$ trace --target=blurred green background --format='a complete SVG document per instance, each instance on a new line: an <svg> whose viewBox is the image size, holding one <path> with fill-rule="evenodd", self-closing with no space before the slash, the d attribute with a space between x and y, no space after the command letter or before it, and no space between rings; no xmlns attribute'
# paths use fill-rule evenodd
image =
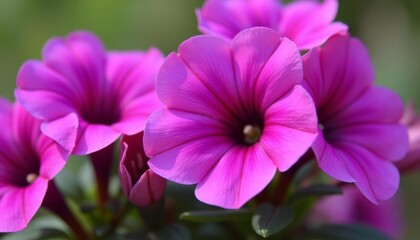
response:
<svg viewBox="0 0 420 240"><path fill-rule="evenodd" d="M188 37L198 34L194 9L202 5L203 0L100 0L39 0L35 1L13 0L0 0L0 94L12 100L16 74L21 64L26 60L32 58L40 58L41 47L51 36L64 35L74 30L83 29L92 31L102 38L107 48L119 50L132 49L145 49L152 46L158 47L166 54L177 49L178 45ZM420 105L420 52L420 0L341 0L337 19L348 24L352 34L360 38L368 47L376 67L377 83L394 89L402 95L405 101L413 100ZM405 206L406 222L406 239L420 240L420 194L420 172L409 176L403 176L400 191Z"/></svg>

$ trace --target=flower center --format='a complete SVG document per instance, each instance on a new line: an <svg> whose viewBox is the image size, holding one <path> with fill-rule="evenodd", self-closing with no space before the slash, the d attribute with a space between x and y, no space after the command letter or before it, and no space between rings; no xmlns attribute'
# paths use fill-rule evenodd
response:
<svg viewBox="0 0 420 240"><path fill-rule="evenodd" d="M31 174L27 174L26 179L27 183L30 184L34 182L38 176L36 173L29 173Z"/></svg>
<svg viewBox="0 0 420 240"><path fill-rule="evenodd" d="M248 144L252 144L256 142L260 139L261 135L261 130L259 126L251 125L245 125L244 130L243 128L244 141Z"/></svg>
<svg viewBox="0 0 420 240"><path fill-rule="evenodd" d="M133 159L130 160L125 163L125 165L129 174L131 178L133 186L139 180L143 174L147 171L148 167L145 163L146 163L148 159L144 159L143 155L141 153L137 153Z"/></svg>
<svg viewBox="0 0 420 240"><path fill-rule="evenodd" d="M119 121L120 119L120 115L118 111L116 110L110 110L110 112L109 113L105 111L105 109L101 110L98 110L90 112L87 111L82 113L82 116L88 123L93 124L98 124L111 125Z"/></svg>
<svg viewBox="0 0 420 240"><path fill-rule="evenodd" d="M83 104L79 110L82 117L85 121L91 124L96 124L111 125L117 122L121 119L121 110L119 104L120 100L115 93L110 93L109 95L96 97L94 96L91 97L90 102Z"/></svg>

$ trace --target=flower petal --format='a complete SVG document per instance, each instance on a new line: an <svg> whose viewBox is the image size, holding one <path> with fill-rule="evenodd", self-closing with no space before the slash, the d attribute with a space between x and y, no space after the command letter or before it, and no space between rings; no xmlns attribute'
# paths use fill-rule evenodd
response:
<svg viewBox="0 0 420 240"><path fill-rule="evenodd" d="M149 159L145 154L143 144L143 138L144 132L140 132L131 136L127 135L123 135L120 142L120 150L119 173L120 180L124 193L128 197L133 186L140 178L143 173L148 169L147 162Z"/></svg>
<svg viewBox="0 0 420 240"><path fill-rule="evenodd" d="M119 101L121 106L125 106L138 97L154 92L158 70L163 62L164 59L162 54L158 49L152 48L146 52L137 52L133 51L127 52L112 52L108 54L106 74L107 80L111 82L111 89L118 89L120 95L120 99Z"/></svg>
<svg viewBox="0 0 420 240"><path fill-rule="evenodd" d="M0 210L2 214L0 214L0 232L14 232L19 231L26 227L40 207L46 192L48 184L48 180L39 176L32 184L24 188L17 188L11 189L5 194L0 198Z"/></svg>
<svg viewBox="0 0 420 240"><path fill-rule="evenodd" d="M78 155L84 155L101 150L102 149L114 142L120 137L121 133L116 131L109 126L97 124L88 124L81 121L78 133L78 139L76 140L76 144L74 148L72 153Z"/></svg>
<svg viewBox="0 0 420 240"><path fill-rule="evenodd" d="M113 129L126 135L132 135L144 130L146 120L153 112L159 109L163 106L159 99L157 97L156 93L153 91L146 94L137 97L122 107L122 115L120 120L116 123L111 125Z"/></svg>
<svg viewBox="0 0 420 240"><path fill-rule="evenodd" d="M402 160L397 162L396 165L402 174L412 173L417 172L420 168L420 162L419 158L420 154L420 119L418 115L415 111L414 104L409 104L406 109L403 117L401 118L400 123L405 125L408 129L409 143L409 147L408 154Z"/></svg>
<svg viewBox="0 0 420 240"><path fill-rule="evenodd" d="M239 32L247 28L258 26L263 26L271 28L276 28L280 19L281 13L281 6L277 1L269 0L247 0L249 1L237 0L228 1L220 0L207 0L201 9L196 11L200 31L207 34L217 35L222 36L228 39L232 39Z"/></svg>
<svg viewBox="0 0 420 240"><path fill-rule="evenodd" d="M223 119L231 115L226 108L221 102L219 98L221 97L214 93L191 71L183 60L177 54L173 53L167 57L162 66L158 75L157 82L156 91L160 100L167 106L174 109L182 110L212 117L212 118ZM198 39L204 38L208 40L209 46L213 46L212 41L222 41L219 39L214 37L204 36L199 36L186 41L191 41L193 44ZM225 79L212 79L220 84L229 84L230 82ZM229 66L220 66L220 71ZM213 59L217 61L219 59ZM224 61L222 58L220 61Z"/></svg>
<svg viewBox="0 0 420 240"><path fill-rule="evenodd" d="M322 4L315 1L297 1L287 5L283 10L279 28L279 32L284 36L289 38L296 43L299 49L310 49L321 45L334 34L347 31L347 25L340 23L332 23L337 13L338 8L338 4L337 0L325 0Z"/></svg>
<svg viewBox="0 0 420 240"><path fill-rule="evenodd" d="M302 68L299 51L294 44L287 39L281 37L275 32L266 28L253 28L243 31L237 35L232 42L232 49L234 56L237 70L236 79L238 90L246 106L255 106L261 107L263 111L273 103L292 89L292 87L302 80Z"/></svg>
<svg viewBox="0 0 420 240"><path fill-rule="evenodd" d="M206 1L201 10L197 10L196 12L198 20L198 27L200 31L207 34L218 35L222 36L228 39L232 38L239 32L245 28L251 27L251 23L246 14L243 14L248 12L247 7L244 3L246 1L231 1L211 0Z"/></svg>
<svg viewBox="0 0 420 240"><path fill-rule="evenodd" d="M35 146L36 148L37 142L41 135L40 130L40 121L29 114L19 103L15 103L12 113L12 121L10 126L13 137L8 140L12 142L11 144L18 144L24 147L17 151L31 152ZM27 159L24 160L26 163Z"/></svg>
<svg viewBox="0 0 420 240"><path fill-rule="evenodd" d="M399 174L398 170L394 165L394 164L380 159L362 147L346 145L340 147L347 152L350 159L347 159L345 163L351 175L354 177L356 186L360 189L364 196L368 198L373 203L377 204L392 197L397 191L399 184Z"/></svg>
<svg viewBox="0 0 420 240"><path fill-rule="evenodd" d="M351 103L372 85L374 77L373 69L374 69L366 48L359 40L345 36L333 36L325 45L322 49L311 51L303 57L304 78L310 88L309 92L313 94L320 118L320 122L323 123L323 119L329 119Z"/></svg>
<svg viewBox="0 0 420 240"><path fill-rule="evenodd" d="M165 179L156 174L150 169L143 174L139 180L133 187L130 193L129 198L130 201L138 206L148 206L161 199L165 191L166 185L167 183Z"/></svg>
<svg viewBox="0 0 420 240"><path fill-rule="evenodd" d="M131 190L133 185L130 174L128 170L124 164L120 160L119 167L119 177L121 185L121 187L125 195L125 196L129 196ZM127 147L126 144L121 144L121 150L123 153L121 159L125 159L126 158L125 156L127 151ZM125 146L125 147L122 146L126 145Z"/></svg>
<svg viewBox="0 0 420 240"><path fill-rule="evenodd" d="M12 124L13 119L12 118L13 106L10 102L10 101L2 97L0 97L0 126L11 126ZM13 135L12 131L3 131L0 135L0 143L1 141L3 146L0 150L2 150L2 149L7 142L9 146L14 144L9 142L11 138L12 140L12 135Z"/></svg>
<svg viewBox="0 0 420 240"><path fill-rule="evenodd" d="M223 107L222 111L229 115L231 115L233 111L240 107L238 96L236 92L234 69L231 49L229 43L219 38L208 36L194 37L182 43L179 48L179 56L188 68L193 72L196 77L220 103L219 104Z"/></svg>
<svg viewBox="0 0 420 240"><path fill-rule="evenodd" d="M94 35L88 32L80 31L70 33L66 38L52 38L46 43L43 49L43 59L48 66L64 75L69 81L78 86L82 86L83 92L89 92L96 96L96 94L102 92L97 89L102 87L105 78L104 74L105 60L105 52L101 41Z"/></svg>
<svg viewBox="0 0 420 240"><path fill-rule="evenodd" d="M8 99L1 97L0 98L0 113L1 115L5 115L11 111L12 109L12 105Z"/></svg>
<svg viewBox="0 0 420 240"><path fill-rule="evenodd" d="M320 222L332 224L352 224L356 222L370 226L375 228L391 237L391 239L402 239L405 222L403 216L403 205L401 200L398 195L387 201L382 202L378 205L373 204L361 194L355 186L349 185L342 188L343 194L330 196L323 198L318 202L316 204L310 215L309 220L312 224L317 224ZM356 209L357 214L354 213Z"/></svg>
<svg viewBox="0 0 420 240"><path fill-rule="evenodd" d="M247 147L234 147L225 154L203 181L198 184L195 193L197 198L201 201L209 204L231 209L238 209L264 189L269 183L275 175L276 167L270 157L265 154L265 152L259 144Z"/></svg>
<svg viewBox="0 0 420 240"><path fill-rule="evenodd" d="M293 91L288 95L275 103L267 109L265 117L266 121L260 141L263 148L277 166L280 171L285 171L293 165L311 146L317 134L317 120L314 105L310 96L301 86L295 86Z"/></svg>
<svg viewBox="0 0 420 240"><path fill-rule="evenodd" d="M395 161L402 159L407 154L408 148L408 136L406 127L399 124L360 124L356 125L345 126L344 128L336 129L328 135L328 141L339 142L358 145L365 148L370 151L378 157L384 160Z"/></svg>
<svg viewBox="0 0 420 240"><path fill-rule="evenodd" d="M20 104L32 115L37 118L46 121L51 121L64 116L74 111L73 107L65 97L54 92L41 90L37 91L28 91L20 89L15 89L15 96Z"/></svg>
<svg viewBox="0 0 420 240"><path fill-rule="evenodd" d="M151 115L146 124L144 136L144 140L145 152L149 157L153 157L165 151L197 139L214 136L223 137L226 133L226 128L220 123L211 118L196 114L169 109L162 109Z"/></svg>
<svg viewBox="0 0 420 240"><path fill-rule="evenodd" d="M39 137L38 146L38 152L40 152L40 158L41 166L39 171L39 175L51 180L62 170L66 163L69 156L69 152L61 147L51 139L43 135Z"/></svg>
<svg viewBox="0 0 420 240"><path fill-rule="evenodd" d="M76 143L79 125L79 121L77 115L74 113L70 113L63 117L50 122L43 122L41 125L41 130L44 134L53 139L63 147L67 150L72 151Z"/></svg>
<svg viewBox="0 0 420 240"><path fill-rule="evenodd" d="M27 91L38 91L36 90L56 92L59 95L63 96L64 99L71 99L74 101L78 101L78 96L80 93L77 88L74 88L73 83L67 79L63 75L49 67L41 61L33 60L29 60L23 64L19 70L16 83L18 88Z"/></svg>
<svg viewBox="0 0 420 240"><path fill-rule="evenodd" d="M349 159L346 152L344 152L334 146L330 144L325 140L321 130L317 137L312 146L312 151L313 149L315 155L318 162L319 167L326 173L332 177L341 181L348 182L354 182L356 181L349 171L348 171L346 163Z"/></svg>
<svg viewBox="0 0 420 240"><path fill-rule="evenodd" d="M347 108L343 109L331 118L324 121L324 124L329 126L331 128L336 128L348 125L376 123L385 124L395 124L402 118L404 111L404 105L400 96L393 91L381 86L375 86L366 91L348 106Z"/></svg>
<svg viewBox="0 0 420 240"><path fill-rule="evenodd" d="M231 147L232 147L233 143L222 136L211 136L207 137L202 137L196 140L191 140L187 143L176 146L152 157L148 163L150 168L157 174L169 180L182 184L195 184L201 182L208 174L214 166ZM145 142L146 152L148 148L146 131L144 144ZM166 141L161 141L155 143L163 143Z"/></svg>
<svg viewBox="0 0 420 240"><path fill-rule="evenodd" d="M144 145L146 154L151 158L149 165L152 170L163 177L179 183L190 184L198 183L207 173L211 168L234 143L225 134L225 130L220 123L208 117L175 110L163 109L151 115L146 124L144 136Z"/></svg>

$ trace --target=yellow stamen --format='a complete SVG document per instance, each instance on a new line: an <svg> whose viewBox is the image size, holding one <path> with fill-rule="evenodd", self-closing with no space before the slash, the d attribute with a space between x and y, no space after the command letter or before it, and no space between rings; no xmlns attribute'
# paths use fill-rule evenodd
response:
<svg viewBox="0 0 420 240"><path fill-rule="evenodd" d="M261 130L259 126L247 125L246 125L243 130L244 138L245 142L249 144L252 144L256 142L260 139L261 135Z"/></svg>
<svg viewBox="0 0 420 240"><path fill-rule="evenodd" d="M31 184L32 183L35 181L38 176L38 175L34 173L31 173L27 175L26 178L27 183Z"/></svg>

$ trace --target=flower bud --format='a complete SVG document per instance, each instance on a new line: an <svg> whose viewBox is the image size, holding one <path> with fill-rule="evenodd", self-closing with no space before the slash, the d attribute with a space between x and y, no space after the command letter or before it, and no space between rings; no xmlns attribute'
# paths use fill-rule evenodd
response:
<svg viewBox="0 0 420 240"><path fill-rule="evenodd" d="M166 186L166 180L149 169L147 162L149 159L144 152L143 143L143 132L131 136L125 135L122 137L119 169L119 175L123 190L129 201L138 206L148 206L159 200L163 196Z"/></svg>
<svg viewBox="0 0 420 240"><path fill-rule="evenodd" d="M401 173L404 174L420 171L420 115L416 112L414 108L414 104L409 104L406 108L403 116L399 122L407 127L409 139L409 147L408 154L401 160L395 163L397 166Z"/></svg>

